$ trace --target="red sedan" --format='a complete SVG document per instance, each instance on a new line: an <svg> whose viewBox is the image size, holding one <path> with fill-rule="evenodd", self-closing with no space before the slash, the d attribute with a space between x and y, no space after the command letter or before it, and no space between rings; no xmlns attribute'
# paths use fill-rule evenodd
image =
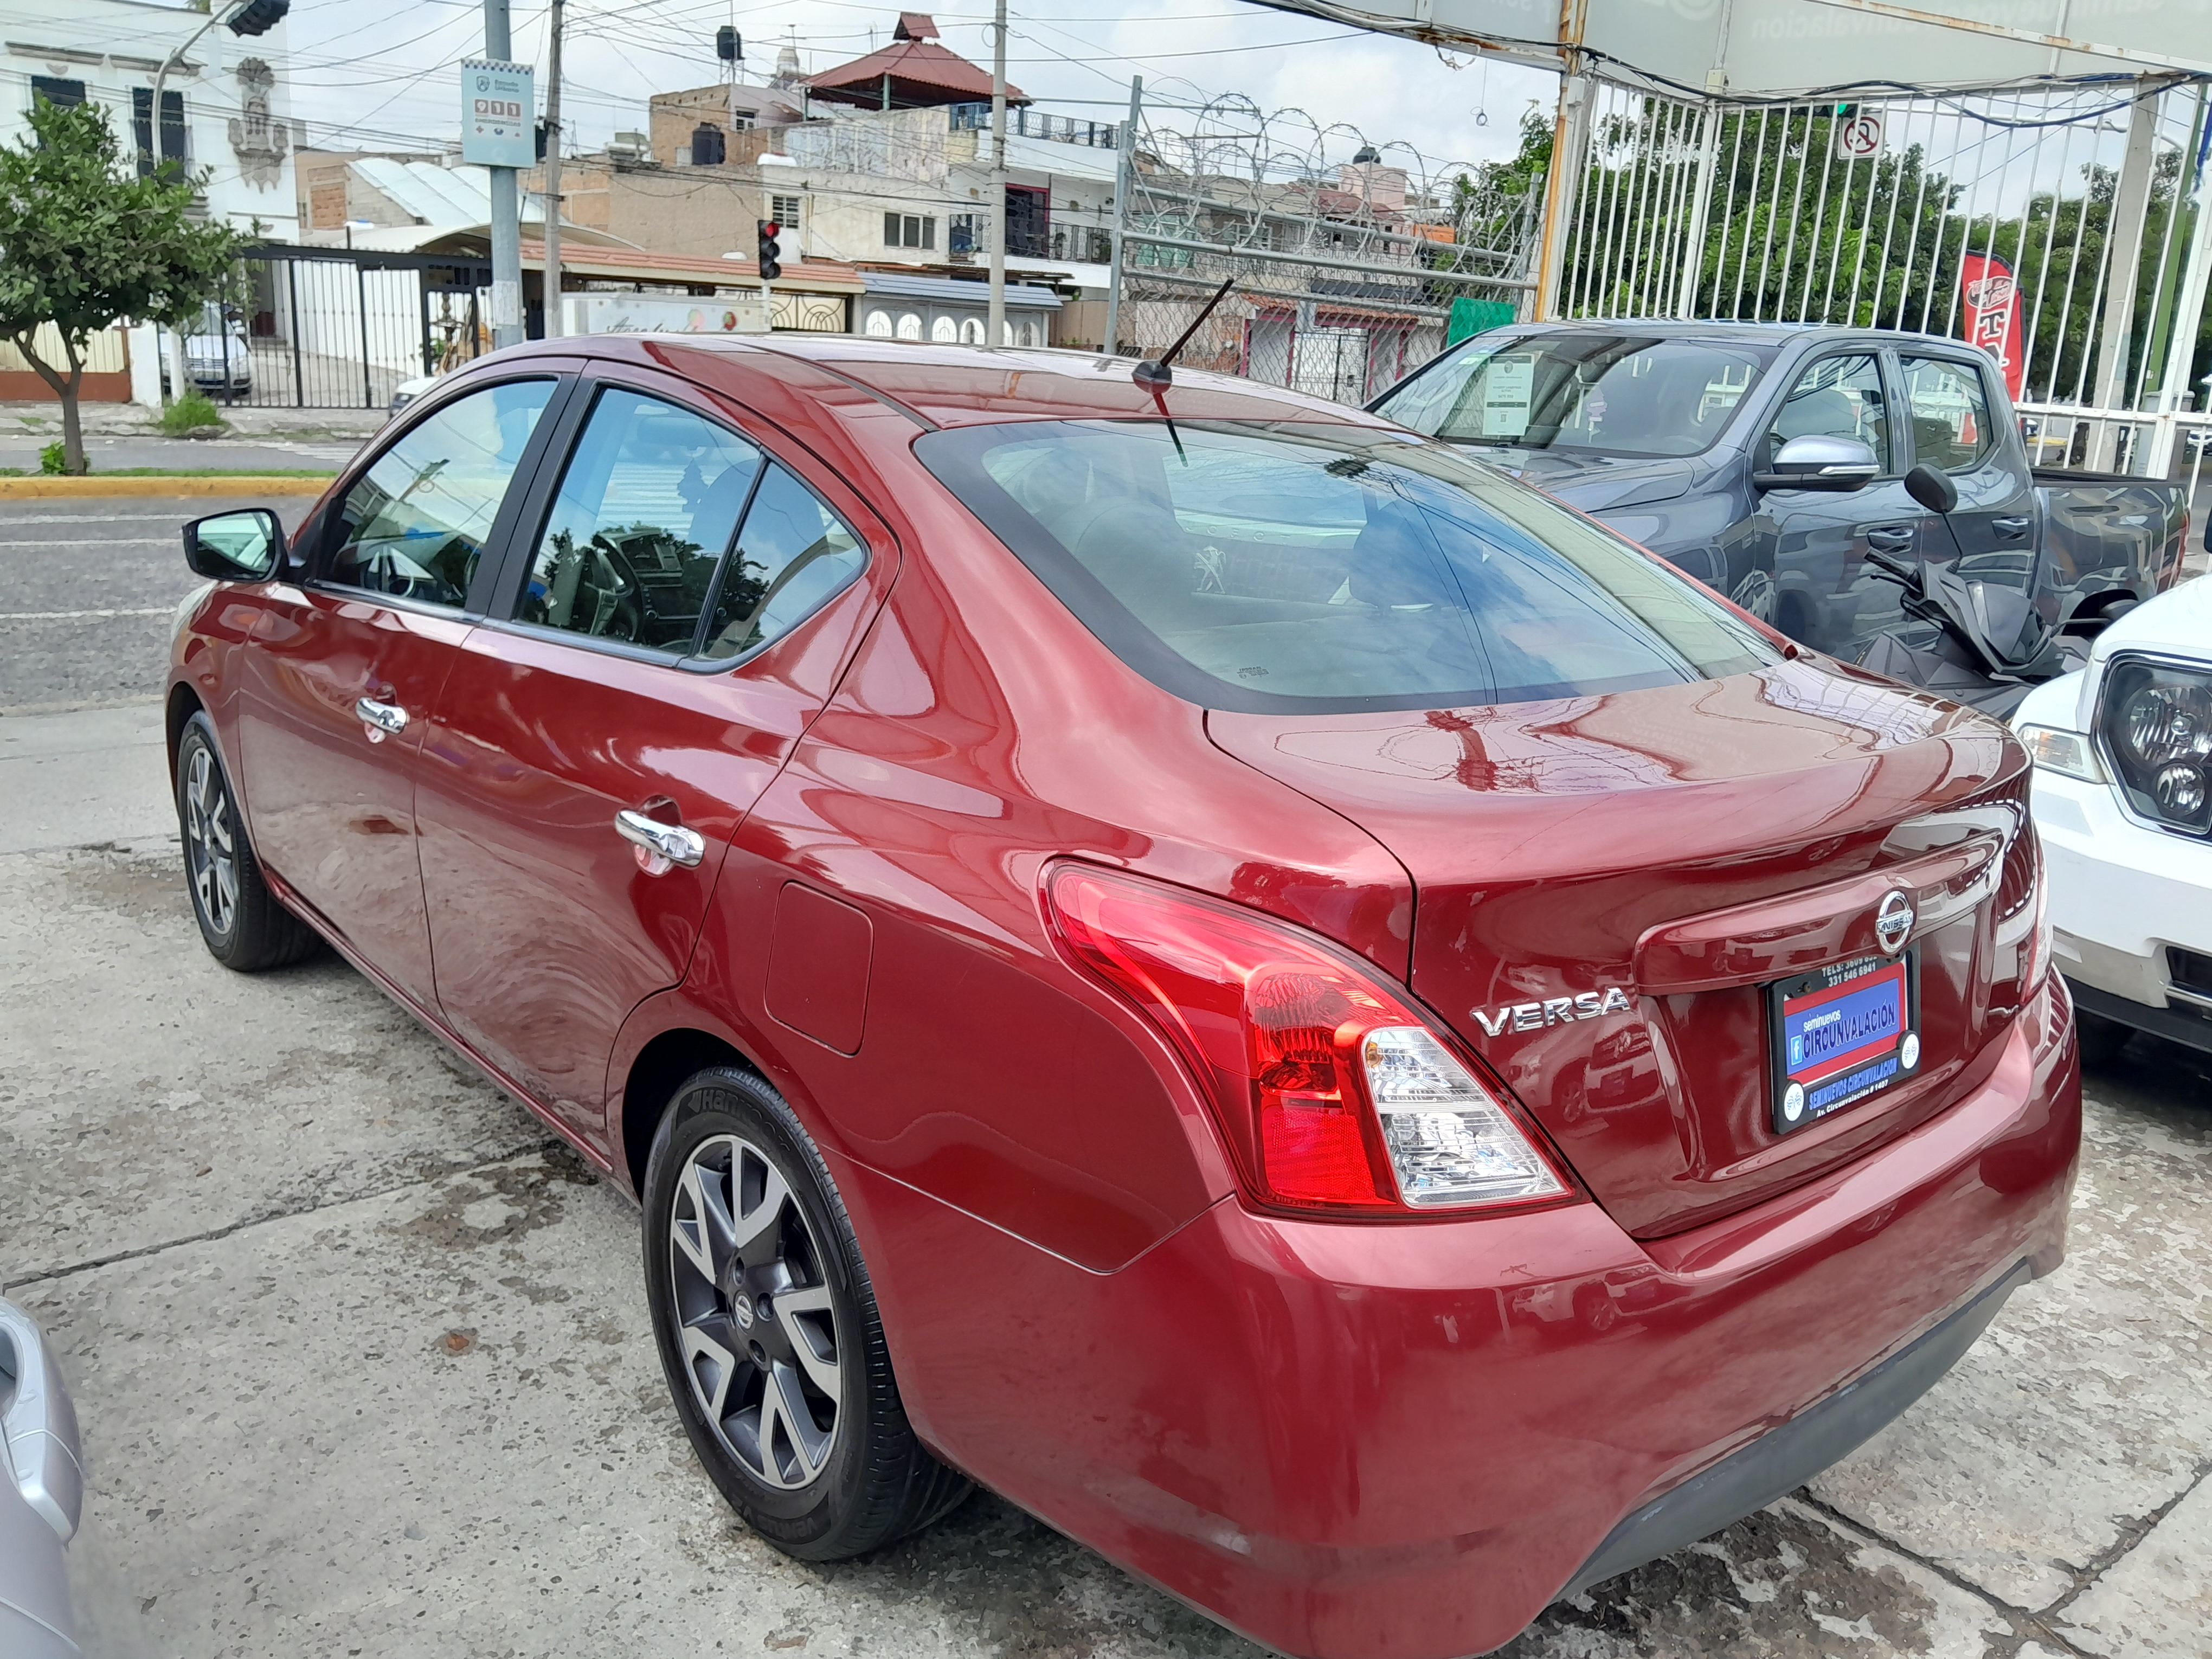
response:
<svg viewBox="0 0 2212 1659"><path fill-rule="evenodd" d="M208 587L179 616L167 721L194 902L210 951L237 969L272 968L326 941L642 1201L646 1287L675 1402L705 1468L753 1527L800 1558L852 1556L930 1522L979 1482L1224 1622L1293 1655L1433 1659L1495 1648L1553 1599L1680 1547L1785 1492L1860 1443L1942 1376L2017 1285L2060 1261L2080 1121L2072 1011L2051 962L2025 754L2000 725L1796 647L1609 532L1496 471L1354 410L1199 374L1147 387L1117 359L793 336L757 342L629 337L503 351L442 382L382 434L288 538L265 513L221 514L185 534Z"/></svg>

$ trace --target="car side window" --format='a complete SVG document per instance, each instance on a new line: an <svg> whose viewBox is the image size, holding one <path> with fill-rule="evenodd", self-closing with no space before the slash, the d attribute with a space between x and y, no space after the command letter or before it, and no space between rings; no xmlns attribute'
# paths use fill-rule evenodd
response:
<svg viewBox="0 0 2212 1659"><path fill-rule="evenodd" d="M1770 465L1783 445L1794 438L1812 435L1851 439L1866 444L1873 452L1882 474L1893 471L1890 423L1878 356L1869 352L1833 355L1819 359L1804 369L1781 406L1764 441L1763 465Z"/></svg>
<svg viewBox="0 0 2212 1659"><path fill-rule="evenodd" d="M611 386L602 389L568 462L517 602L516 619L683 657L694 652L721 562L762 470L763 453L738 434L685 409L629 388Z"/></svg>
<svg viewBox="0 0 2212 1659"><path fill-rule="evenodd" d="M1974 366L1950 360L1900 356L1912 428L1916 459L1948 471L1961 471L1975 466L1990 453L1995 441L1983 378Z"/></svg>
<svg viewBox="0 0 2212 1659"><path fill-rule="evenodd" d="M738 544L718 588L702 654L711 660L738 657L771 642L810 615L857 575L866 564L866 546L853 531L792 474L771 462L745 516Z"/></svg>
<svg viewBox="0 0 2212 1659"><path fill-rule="evenodd" d="M501 383L459 398L410 428L377 459L348 491L338 510L335 550L322 576L329 583L444 606L461 606L514 472L556 386L550 379Z"/></svg>

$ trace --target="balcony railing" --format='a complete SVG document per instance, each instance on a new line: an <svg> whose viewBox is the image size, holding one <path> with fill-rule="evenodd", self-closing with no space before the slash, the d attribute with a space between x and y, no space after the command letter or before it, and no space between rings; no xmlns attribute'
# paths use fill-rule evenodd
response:
<svg viewBox="0 0 2212 1659"><path fill-rule="evenodd" d="M1006 112L1008 135L1112 149L1118 146L1119 125L1055 115L1026 107L1009 107ZM988 102L950 105L950 130L988 131L991 125L991 106Z"/></svg>

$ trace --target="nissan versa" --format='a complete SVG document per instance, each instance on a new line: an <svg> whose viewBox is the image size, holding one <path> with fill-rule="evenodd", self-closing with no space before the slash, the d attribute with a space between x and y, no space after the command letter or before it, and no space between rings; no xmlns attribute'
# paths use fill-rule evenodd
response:
<svg viewBox="0 0 2212 1659"><path fill-rule="evenodd" d="M804 1559L850 1557L931 1522L979 1482L1236 1629L1297 1656L1424 1659L1494 1649L1553 1600L1699 1538L1802 1482L1891 1419L1956 1360L2013 1289L2059 1261L2080 1128L2071 1006L2051 960L2026 755L2002 726L1796 647L1611 532L1457 451L1351 409L1195 373L1147 386L1113 358L820 338L608 337L495 353L412 402L287 538L267 513L222 514L185 532L204 588L179 612L167 718L193 902L210 951L239 970L279 966L325 940L643 1202L645 1286L674 1401L704 1467L752 1527Z"/></svg>

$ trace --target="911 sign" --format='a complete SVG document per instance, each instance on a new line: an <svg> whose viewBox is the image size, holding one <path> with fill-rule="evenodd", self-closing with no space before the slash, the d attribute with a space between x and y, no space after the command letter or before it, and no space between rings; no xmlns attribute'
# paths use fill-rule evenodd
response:
<svg viewBox="0 0 2212 1659"><path fill-rule="evenodd" d="M1838 105L1832 125L1834 159L1846 162L1872 158L1881 151L1884 135L1884 119L1880 111L1856 105Z"/></svg>
<svg viewBox="0 0 2212 1659"><path fill-rule="evenodd" d="M465 164L527 169L536 164L534 70L527 64L470 59L461 68L462 160Z"/></svg>

